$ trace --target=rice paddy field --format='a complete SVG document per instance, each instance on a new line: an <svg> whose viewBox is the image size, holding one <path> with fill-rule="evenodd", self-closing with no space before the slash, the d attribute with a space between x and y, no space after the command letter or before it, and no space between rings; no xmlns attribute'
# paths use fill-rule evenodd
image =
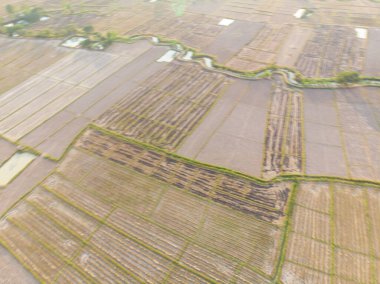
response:
<svg viewBox="0 0 380 284"><path fill-rule="evenodd" d="M38 281L50 283L126 282L131 283L262 283L326 283L330 282L377 283L377 274L379 241L376 234L380 204L377 200L380 193L378 185L366 186L335 182L280 181L268 183L224 169L205 165L171 154L160 149L94 126L80 136L54 171L36 186L3 216L0 227L0 243ZM17 269L17 264L13 264L12 269Z"/></svg>
<svg viewBox="0 0 380 284"><path fill-rule="evenodd" d="M176 283L369 284L380 283L380 93L379 87L349 86L327 89L292 87L278 71L263 79L242 79L227 72L220 72L194 60L173 58L177 41L214 58L216 63L241 71L254 70L275 64L293 68L308 78L331 77L342 71L354 70L368 76L380 76L378 53L379 47L380 4L370 0L334 1L243 0L191 1L144 1L106 0L65 2L52 0L30 1L4 0L16 7L32 3L44 7L51 18L26 27L28 31L93 26L96 32L114 31L119 35L126 36L142 34L175 40L172 47L144 39L129 43L117 41L103 51L62 47L62 40L50 39L0 37L0 283ZM293 15L301 7L313 13L299 20ZM2 9L0 15L6 23L11 16Z"/></svg>
<svg viewBox="0 0 380 284"><path fill-rule="evenodd" d="M124 36L147 34L177 40L202 52L212 55L221 63L238 70L255 70L273 64L295 68L308 77L326 77L335 76L338 72L352 69L362 72L369 76L380 76L377 52L379 45L379 19L380 4L372 0L328 1L294 1L286 0L264 1L234 0L202 1L198 0L172 1L131 1L117 0L107 1L103 0L91 1L84 0L67 2L47 0L26 2L27 3L42 6L51 16L48 21L39 22L28 28L35 31L54 30L61 30L68 27L80 29L87 25L92 25L96 31L105 33L111 31ZM298 9L307 9L312 12L307 18L298 19L294 15ZM25 5L26 1L15 1L5 0L4 5L11 3L16 7ZM232 24L225 26L219 24L224 18L233 20ZM366 30L366 34L360 37L356 32L358 28Z"/></svg>
<svg viewBox="0 0 380 284"><path fill-rule="evenodd" d="M99 131L89 130L78 141L58 168L6 215L1 224L0 243L14 253L17 259L41 281L65 283L95 281L145 283L167 282L174 283L235 281L248 284L252 278L267 284L275 269L285 213L285 206L292 184L275 184L261 185L250 179L227 173L217 169L202 167L153 149L146 149L140 144L126 142L117 137L113 137ZM215 176L219 182L211 183L210 176ZM103 148L106 144L110 146L107 151ZM164 166L157 167L157 162Z"/></svg>
<svg viewBox="0 0 380 284"><path fill-rule="evenodd" d="M282 283L299 283L301 279L307 283L364 283L379 283L377 272L379 268L377 249L379 243L376 225L379 214L378 200L379 192L376 188L328 183L304 183L299 187L295 203L292 223L289 236L289 241L285 258L285 263L282 269Z"/></svg>

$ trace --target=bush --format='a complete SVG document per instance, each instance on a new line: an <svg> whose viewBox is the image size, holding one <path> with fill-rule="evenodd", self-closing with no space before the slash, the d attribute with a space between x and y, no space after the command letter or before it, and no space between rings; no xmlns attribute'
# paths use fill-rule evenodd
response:
<svg viewBox="0 0 380 284"><path fill-rule="evenodd" d="M344 84L351 83L359 82L360 79L359 74L359 73L355 71L345 71L339 73L336 78L338 83Z"/></svg>
<svg viewBox="0 0 380 284"><path fill-rule="evenodd" d="M83 30L86 34L90 34L94 32L94 30L93 26L89 25L84 27L83 26Z"/></svg>
<svg viewBox="0 0 380 284"><path fill-rule="evenodd" d="M6 12L11 15L13 15L15 11L13 6L11 4L7 4L5 7Z"/></svg>
<svg viewBox="0 0 380 284"><path fill-rule="evenodd" d="M23 15L22 19L30 23L34 23L39 21L41 16L42 16L44 12L43 11L42 9L38 7L35 7L31 9L26 9L24 12L24 17Z"/></svg>

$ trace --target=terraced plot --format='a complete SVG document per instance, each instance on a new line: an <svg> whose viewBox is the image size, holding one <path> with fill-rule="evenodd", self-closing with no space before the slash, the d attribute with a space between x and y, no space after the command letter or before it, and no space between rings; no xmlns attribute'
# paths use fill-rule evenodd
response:
<svg viewBox="0 0 380 284"><path fill-rule="evenodd" d="M124 99L118 103L109 110L96 121L97 125L116 131L128 137L133 137L145 142L171 150L176 149L185 137L189 135L194 128L215 102L228 81L224 76L202 70L201 66L189 64L184 65L175 63L170 66L158 75L145 84L125 94Z"/></svg>
<svg viewBox="0 0 380 284"><path fill-rule="evenodd" d="M287 185L275 185L261 186L246 178L225 173L217 169L198 167L178 158L168 156L157 150L143 148L137 144L127 142L90 129L68 154L56 171L43 182L1 220L0 233L0 243L5 247L40 281L64 283L68 280L86 284L90 281L140 283L203 283L226 282L235 279L239 283L269 283L275 271L282 231L281 221L289 190ZM208 185L206 177L212 175L220 181L220 185ZM234 206L239 199L240 207ZM206 191L214 194L207 197Z"/></svg>

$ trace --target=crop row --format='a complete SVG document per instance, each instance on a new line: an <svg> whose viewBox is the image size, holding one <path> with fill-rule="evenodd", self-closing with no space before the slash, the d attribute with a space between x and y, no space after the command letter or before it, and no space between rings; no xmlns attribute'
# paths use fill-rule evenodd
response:
<svg viewBox="0 0 380 284"><path fill-rule="evenodd" d="M360 71L364 60L364 40L356 38L355 31L351 28L332 26L321 26L316 29L314 37L307 43L302 53L296 63L296 67L306 76L311 77L315 76L325 78L335 76L338 72L348 70L355 70Z"/></svg>
<svg viewBox="0 0 380 284"><path fill-rule="evenodd" d="M224 78L220 75L205 71L200 66L172 64L174 65L140 87L127 94L124 99L109 110L96 122L99 125L119 132L126 136L135 138L162 147L172 150L176 148L185 137L192 131L199 121L206 113L216 100L223 86Z"/></svg>
<svg viewBox="0 0 380 284"><path fill-rule="evenodd" d="M269 25L263 27L249 44L245 47L238 53L228 62L228 66L236 69L243 70L255 70L270 64L275 61L276 57L276 53L286 37L289 26L285 25L281 26L267 26ZM258 64L262 64L261 66Z"/></svg>
<svg viewBox="0 0 380 284"><path fill-rule="evenodd" d="M72 173L64 162L59 169L62 175L68 174L68 177L61 178L67 184L62 187L66 187L74 182L83 193L92 197L81 196L81 199L93 200L94 197L99 198L105 203L105 207L109 204L125 209L130 213L117 209L107 218L107 223L123 231L171 257L177 257L185 246L184 238L191 238L196 242L222 254L250 263L270 276L272 271L278 245L280 230L266 222L259 221L249 215L239 214L235 211L226 211L224 207L214 206L207 209L207 205L203 200L196 198L190 198L188 194L177 189L164 187L156 183L154 178L145 177L117 164L98 158L100 161L93 161L95 168L88 167L88 173L81 180L66 180ZM222 178L219 186L226 191L243 190L248 181L231 180ZM88 154L75 149L67 155L67 160L72 164L81 160L89 161ZM211 179L218 178L215 172L207 173L201 177ZM66 195L69 200L71 194L58 188L53 191ZM263 195L256 197L258 202L265 199ZM141 215L152 220L148 221L135 214ZM166 230L162 229L154 223L162 225ZM160 160L157 155L152 155L155 159ZM175 233L170 235L167 230ZM92 214L99 215L96 211ZM107 191L102 190L107 187ZM80 206L80 202L75 202ZM95 206L92 210L97 210Z"/></svg>
<svg viewBox="0 0 380 284"><path fill-rule="evenodd" d="M332 276L336 283L377 283L376 268L379 262L378 253L379 235L377 227L380 208L380 195L377 189L342 184L310 183L302 183L299 189L291 226L293 231L290 235L286 250L286 261L282 270L282 278L284 283L293 283L303 279L311 283L327 283Z"/></svg>
<svg viewBox="0 0 380 284"><path fill-rule="evenodd" d="M276 184L260 185L251 180L242 177L224 173L218 170L211 169L204 167L196 167L189 162L183 161L173 157L165 153L147 149L140 145L127 142L120 138L108 135L99 131L90 130L78 141L77 145L98 155L107 158L120 164L127 165L137 171L148 175L173 185L178 184L176 170L181 169L180 173L187 179L180 182L183 188L195 194L212 199L217 202L246 213L255 215L259 219L270 221L276 221L282 217L290 188L288 184ZM191 168L191 176L185 172L186 168ZM232 186L236 182L245 186ZM157 158L157 154L161 155L161 158ZM104 147L108 148L104 151Z"/></svg>
<svg viewBox="0 0 380 284"><path fill-rule="evenodd" d="M265 145L263 173L264 177L269 178L274 177L282 172L293 173L298 173L302 171L302 152L303 148L302 131L302 95L287 89L284 83L277 76L275 79L276 85L273 94L271 107L269 113L267 131L265 139Z"/></svg>
<svg viewBox="0 0 380 284"><path fill-rule="evenodd" d="M223 31L223 27L217 25L219 18L193 13L185 14L181 17L173 17L169 14L163 17L158 22L156 18L147 21L143 24L127 32L131 35L144 34L159 34L169 38L173 38L182 41L186 44L196 48L204 47L211 43L214 38L221 32Z"/></svg>

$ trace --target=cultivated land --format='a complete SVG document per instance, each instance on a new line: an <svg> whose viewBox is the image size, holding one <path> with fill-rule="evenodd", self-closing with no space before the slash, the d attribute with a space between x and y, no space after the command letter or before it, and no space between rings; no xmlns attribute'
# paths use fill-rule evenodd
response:
<svg viewBox="0 0 380 284"><path fill-rule="evenodd" d="M17 259L22 263L41 281L64 283L97 280L109 282L155 283L160 282L177 283L225 281L234 279L240 283L249 283L254 278L263 283L274 273L282 231L285 206L290 190L290 184L270 184L262 186L253 180L208 167L201 166L182 159L172 157L162 152L97 131L91 130L86 132L69 152L63 163L3 219L0 231L0 243L13 252ZM44 262L37 261L43 256Z"/></svg>
<svg viewBox="0 0 380 284"><path fill-rule="evenodd" d="M44 0L13 1L14 5L31 4L39 5L51 14L52 18L48 21L40 22L28 27L28 31L61 30L68 27L80 28L90 24L99 32L113 31L124 36L145 34L154 35L177 40L204 53L209 53L228 66L240 70L254 70L272 64L297 68L307 77L330 77L340 71L350 69L362 71L368 76L380 76L379 61L377 54L379 46L380 4L370 0L332 1L299 1L281 0L267 1L261 0L253 2L248 0L230 1L225 0L211 1L196 0L188 1L161 1L117 0L77 1L64 4L60 1ZM311 16L303 19L297 19L292 15L300 8L308 9L313 12ZM368 28L368 38L361 39L356 36L355 28ZM226 26L217 25L224 18L236 20L233 24ZM12 1L4 0L4 6Z"/></svg>
<svg viewBox="0 0 380 284"><path fill-rule="evenodd" d="M263 73L263 79L245 79L215 70L188 58L169 59L167 52L178 42L215 58L215 63L241 71L254 70L274 64L294 68L312 81L319 77L334 77L339 71L356 70L365 75L380 77L378 53L379 46L380 4L373 1L263 1L142 1L106 0L66 2L56 1L5 1L4 5L36 4L44 8L50 19L25 27L26 32L72 30L91 24L97 32L115 31L121 36L148 34L155 37L173 39L172 45L152 44L157 40L137 40L132 43L113 42L105 51L63 48L57 40L0 37L0 169L5 168L15 176L0 191L0 283L293 283L338 283L375 284L380 280L380 88L348 85L329 89L292 87L281 72ZM292 15L300 8L309 8L313 15L298 20ZM20 154L35 155L30 163L22 164L14 162ZM358 38L354 28L368 29L368 38ZM224 18L236 20L229 26L217 25ZM12 16L1 9L0 16L7 20Z"/></svg>

